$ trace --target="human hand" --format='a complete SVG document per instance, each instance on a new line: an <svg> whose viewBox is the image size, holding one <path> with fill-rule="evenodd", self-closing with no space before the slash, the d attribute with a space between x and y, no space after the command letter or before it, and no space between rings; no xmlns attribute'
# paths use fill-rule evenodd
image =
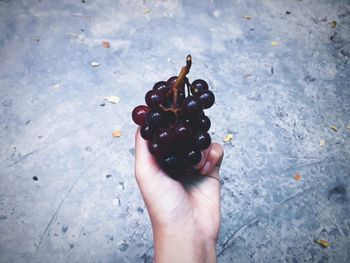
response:
<svg viewBox="0 0 350 263"><path fill-rule="evenodd" d="M168 176L159 166L157 162L148 150L147 143L140 135L139 128L135 136L136 161L135 164L135 175L150 217L153 229L155 252L155 261L176 262L216 262L215 246L220 226L220 185L219 170L223 155L223 149L220 144L214 143L205 151L202 160L196 167L203 176L195 179L184 185Z"/></svg>

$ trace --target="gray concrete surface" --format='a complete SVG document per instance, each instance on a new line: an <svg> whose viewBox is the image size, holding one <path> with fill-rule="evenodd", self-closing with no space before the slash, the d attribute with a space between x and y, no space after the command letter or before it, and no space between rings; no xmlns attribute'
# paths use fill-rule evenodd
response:
<svg viewBox="0 0 350 263"><path fill-rule="evenodd" d="M0 262L152 262L152 237L148 215L134 179L134 125L130 117L133 107L142 103L144 94L155 82L177 74L187 54L193 54L193 64L189 79L203 78L208 81L217 98L216 105L207 112L212 119L212 138L224 144L225 156L222 168L222 224L218 247L218 262L350 262L350 126L350 39L350 3L346 0L322 0L172 1L117 1L105 0L97 1L1 0L0 8ZM106 96L120 96L120 103L100 105ZM330 248L321 248L314 239L324 239L330 242ZM120 138L112 138L111 132L120 128L123 134ZM233 141L223 143L223 136L233 133ZM110 48L102 48L102 41L110 41ZM90 62L99 62L99 67L92 67ZM302 180L292 179L299 172ZM331 130L330 125L335 125L339 131ZM325 141L324 147L319 146L321 139ZM332 20L338 23L332 28Z"/></svg>

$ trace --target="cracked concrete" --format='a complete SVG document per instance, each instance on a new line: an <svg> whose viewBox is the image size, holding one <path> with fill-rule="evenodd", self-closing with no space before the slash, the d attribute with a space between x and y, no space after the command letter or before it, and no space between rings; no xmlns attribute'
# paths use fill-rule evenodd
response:
<svg viewBox="0 0 350 263"><path fill-rule="evenodd" d="M135 126L130 118L132 109L143 102L145 93L156 82L177 74L188 53L194 57L189 79L204 78L216 94L216 104L207 112L212 121L211 133L213 140L224 144L225 156L222 166L222 224L217 248L218 262L350 262L350 207L349 202L350 180L350 52L350 5L348 0L294 1L260 0L190 1L91 1L7 0L0 3L0 262L152 262L153 245L150 221L133 175ZM322 238L330 242L330 248L321 248L315 241ZM116 105L103 99L114 94L121 99ZM122 131L122 137L113 138L111 134L116 128ZM223 136L233 133L233 140L223 143ZM109 41L111 47L103 48L102 41ZM300 181L292 178L297 172L301 175Z"/></svg>

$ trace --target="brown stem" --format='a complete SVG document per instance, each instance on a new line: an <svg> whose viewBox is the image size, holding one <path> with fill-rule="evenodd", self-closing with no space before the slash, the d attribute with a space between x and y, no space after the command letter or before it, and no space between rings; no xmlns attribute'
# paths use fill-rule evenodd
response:
<svg viewBox="0 0 350 263"><path fill-rule="evenodd" d="M189 72L192 64L192 60L191 55L188 55L186 58L186 66L182 67L182 68L172 88L173 96L173 107L175 110L178 95L180 88L183 84L185 80L186 76Z"/></svg>

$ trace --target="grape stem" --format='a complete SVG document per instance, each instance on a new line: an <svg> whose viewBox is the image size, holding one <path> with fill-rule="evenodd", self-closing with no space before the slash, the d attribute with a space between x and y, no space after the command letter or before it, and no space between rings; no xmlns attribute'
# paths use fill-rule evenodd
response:
<svg viewBox="0 0 350 263"><path fill-rule="evenodd" d="M187 55L186 60L186 66L182 67L182 68L174 84L173 83L172 91L174 95L173 98L173 109L175 110L176 108L176 104L178 96L178 94L185 80L186 76L189 72L192 64L192 60L191 55Z"/></svg>

